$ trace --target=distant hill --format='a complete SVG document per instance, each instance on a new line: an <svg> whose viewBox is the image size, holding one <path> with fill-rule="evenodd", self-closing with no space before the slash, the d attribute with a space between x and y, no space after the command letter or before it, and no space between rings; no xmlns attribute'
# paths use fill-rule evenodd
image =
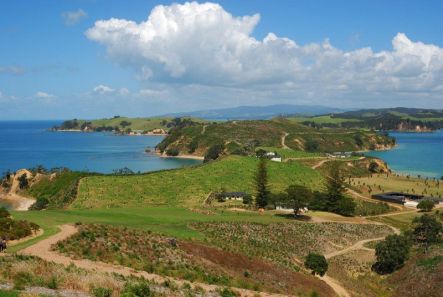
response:
<svg viewBox="0 0 443 297"><path fill-rule="evenodd" d="M186 117L179 118L165 117L141 118L132 118L117 116L112 117L114 118L91 120L78 120L76 119L64 121L60 126L56 126L51 129L54 131L61 131L104 132L104 131L122 134L153 134L151 135L160 134L166 134L173 128L198 123L202 123L206 122L199 119Z"/></svg>
<svg viewBox="0 0 443 297"><path fill-rule="evenodd" d="M419 132L430 131L443 128L443 110L398 107L396 108L374 109L365 109L354 111L349 111L338 113L331 113L317 116L305 117L296 116L291 118L301 123L314 127L331 127L354 128L363 128L387 131L414 131Z"/></svg>
<svg viewBox="0 0 443 297"><path fill-rule="evenodd" d="M271 120L237 120L212 123L188 125L171 129L169 134L162 142L157 145L157 151L171 155L183 155L190 154L198 156L205 156L211 147L217 147L225 154L250 155L255 153L255 149L259 146L281 148L317 152L353 151L388 148L394 145L395 141L389 137L371 131L359 129L317 129L301 124L293 120L279 117Z"/></svg>
<svg viewBox="0 0 443 297"><path fill-rule="evenodd" d="M206 110L179 113L175 113L164 115L166 117L192 117L213 120L231 120L264 119L268 119L282 115L286 116L291 115L301 115L310 116L322 114L343 112L343 109L312 105L303 105L279 104L278 105L260 106L242 106L230 108Z"/></svg>

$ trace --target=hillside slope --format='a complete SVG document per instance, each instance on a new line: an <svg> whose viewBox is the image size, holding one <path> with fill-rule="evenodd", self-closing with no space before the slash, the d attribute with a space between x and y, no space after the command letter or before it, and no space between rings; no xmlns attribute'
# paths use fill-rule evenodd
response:
<svg viewBox="0 0 443 297"><path fill-rule="evenodd" d="M77 199L72 204L72 208L93 208L139 206L145 205L194 206L201 205L211 192L219 191L223 188L228 191L242 191L254 194L254 177L259 159L250 157L230 156L220 160L197 166L173 170L162 171L139 175L119 176L94 176L83 178L80 183ZM321 189L323 185L323 178L319 173L312 169L296 163L284 163L268 162L269 183L271 191L282 191L291 183L303 184L317 190Z"/></svg>
<svg viewBox="0 0 443 297"><path fill-rule="evenodd" d="M309 126L318 127L333 127L362 128L387 131L391 130L400 131L415 131L419 132L426 131L430 131L443 128L443 111L439 110L426 109L404 108L400 107L398 108L376 109L367 109L355 111L350 111L342 113L335 113L328 115L309 117L294 117L294 119Z"/></svg>
<svg viewBox="0 0 443 297"><path fill-rule="evenodd" d="M286 147L297 150L325 152L342 151L352 151L374 149L381 149L391 147L395 143L393 139L370 131L343 129L317 129L305 126L295 121L282 118L278 118L267 121L236 121L188 126L177 129L172 129L170 133L157 147L160 153L172 148L176 149L182 154L204 155L211 146L218 144L224 146L226 154L253 154L255 149L260 146L281 148Z"/></svg>
<svg viewBox="0 0 443 297"><path fill-rule="evenodd" d="M98 132L105 131L128 134L135 131L144 134L166 134L171 129L175 127L181 127L186 125L190 125L198 123L204 123L204 121L196 118L177 118L167 117L145 118L132 118L116 116L115 117L106 119L86 120L79 120L75 119L66 121L59 126L52 127L52 130L57 131L76 131L89 132L94 131Z"/></svg>

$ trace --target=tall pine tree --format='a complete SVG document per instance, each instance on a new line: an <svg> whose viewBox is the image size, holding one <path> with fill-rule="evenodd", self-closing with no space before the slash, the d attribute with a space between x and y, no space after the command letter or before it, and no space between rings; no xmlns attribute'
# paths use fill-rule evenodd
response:
<svg viewBox="0 0 443 297"><path fill-rule="evenodd" d="M258 166L255 178L256 186L256 198L255 203L257 208L262 208L266 207L268 203L269 195L267 175L266 160L265 158L261 158Z"/></svg>

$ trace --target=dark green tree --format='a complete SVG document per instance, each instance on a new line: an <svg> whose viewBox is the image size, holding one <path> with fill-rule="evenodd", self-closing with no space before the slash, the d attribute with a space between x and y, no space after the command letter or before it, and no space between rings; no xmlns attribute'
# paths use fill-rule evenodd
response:
<svg viewBox="0 0 443 297"><path fill-rule="evenodd" d="M435 202L429 199L426 199L422 200L418 203L417 208L425 212L429 212L434 208L435 204Z"/></svg>
<svg viewBox="0 0 443 297"><path fill-rule="evenodd" d="M345 189L345 178L341 171L340 167L340 163L338 161L334 161L331 165L327 176L326 183L327 202L326 203L328 210L333 211L335 210L339 201L344 197Z"/></svg>
<svg viewBox="0 0 443 297"><path fill-rule="evenodd" d="M294 209L294 215L297 216L302 208L307 207L312 199L313 199L313 194L311 190L304 186L300 185L290 185L285 191L284 200L284 204Z"/></svg>
<svg viewBox="0 0 443 297"><path fill-rule="evenodd" d="M410 247L410 242L406 237L399 235L389 235L383 241L379 242L376 246L376 255L377 261L374 265L373 268L377 273L382 274L391 273L396 270L403 266L405 261L408 259Z"/></svg>
<svg viewBox="0 0 443 297"><path fill-rule="evenodd" d="M126 127L131 125L131 122L129 122L125 120L124 120L120 122L120 126L123 128L127 128Z"/></svg>
<svg viewBox="0 0 443 297"><path fill-rule="evenodd" d="M253 199L251 195L250 194L246 194L243 198L243 202L242 200L243 204L251 205L250 204L252 203Z"/></svg>
<svg viewBox="0 0 443 297"><path fill-rule="evenodd" d="M414 218L413 222L414 226L413 231L413 235L416 242L420 245L424 247L425 254L428 250L430 245L440 242L443 231L443 227L441 222L439 222L435 216L425 214L421 216Z"/></svg>
<svg viewBox="0 0 443 297"><path fill-rule="evenodd" d="M344 216L353 216L355 212L356 206L356 204L352 198L344 196L338 201L334 210L333 211Z"/></svg>
<svg viewBox="0 0 443 297"><path fill-rule="evenodd" d="M20 189L24 189L28 187L29 183L27 177L27 176L24 172L18 179L19 183L19 187Z"/></svg>
<svg viewBox="0 0 443 297"><path fill-rule="evenodd" d="M317 274L321 276L324 276L327 271L328 267L328 264L326 258L322 255L315 253L309 253L305 261L305 267L311 270L313 275Z"/></svg>
<svg viewBox="0 0 443 297"><path fill-rule="evenodd" d="M262 158L261 158L259 162L255 178L256 194L256 198L255 202L257 207L259 208L263 208L267 206L270 193L269 192L268 188L267 169L266 167L267 163L266 159Z"/></svg>
<svg viewBox="0 0 443 297"><path fill-rule="evenodd" d="M214 145L213 145L209 148L204 157L204 162L208 162L212 160L216 160L224 150L224 145L222 144L216 144Z"/></svg>

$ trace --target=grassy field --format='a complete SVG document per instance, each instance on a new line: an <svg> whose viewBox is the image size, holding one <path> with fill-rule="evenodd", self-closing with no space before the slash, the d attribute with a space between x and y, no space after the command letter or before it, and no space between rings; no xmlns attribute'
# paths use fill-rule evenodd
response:
<svg viewBox="0 0 443 297"><path fill-rule="evenodd" d="M99 209L67 210L57 210L22 212L13 212L13 216L17 219L25 219L36 223L46 230L44 237L57 231L56 226L68 223L74 223L78 222L107 224L117 226L123 226L145 230L150 230L162 234L189 239L194 238L199 239L203 238L201 233L189 227L188 224L192 222L208 222L212 221L225 222L235 221L265 223L276 222L283 222L288 221L284 218L275 216L270 212L267 212L263 215L258 215L257 212L251 212L211 211L195 211L183 208L171 207L163 206L165 207L143 207L133 208Z"/></svg>
<svg viewBox="0 0 443 297"><path fill-rule="evenodd" d="M392 174L374 174L371 176L351 179L351 186L368 195L377 193L394 191L399 192L403 192L428 196L439 197L443 197L443 182L436 180L428 180Z"/></svg>
<svg viewBox="0 0 443 297"><path fill-rule="evenodd" d="M228 191L242 191L254 194L254 177L258 163L258 159L251 157L230 156L226 158L194 167L129 176L93 176L82 179L80 183L78 197L72 204L71 208L106 208L135 206L160 205L191 206L200 206L210 193L224 189ZM282 191L290 184L301 184L317 190L323 187L323 179L319 173L309 168L296 163L286 163L268 162L268 171L270 190L275 191Z"/></svg>

